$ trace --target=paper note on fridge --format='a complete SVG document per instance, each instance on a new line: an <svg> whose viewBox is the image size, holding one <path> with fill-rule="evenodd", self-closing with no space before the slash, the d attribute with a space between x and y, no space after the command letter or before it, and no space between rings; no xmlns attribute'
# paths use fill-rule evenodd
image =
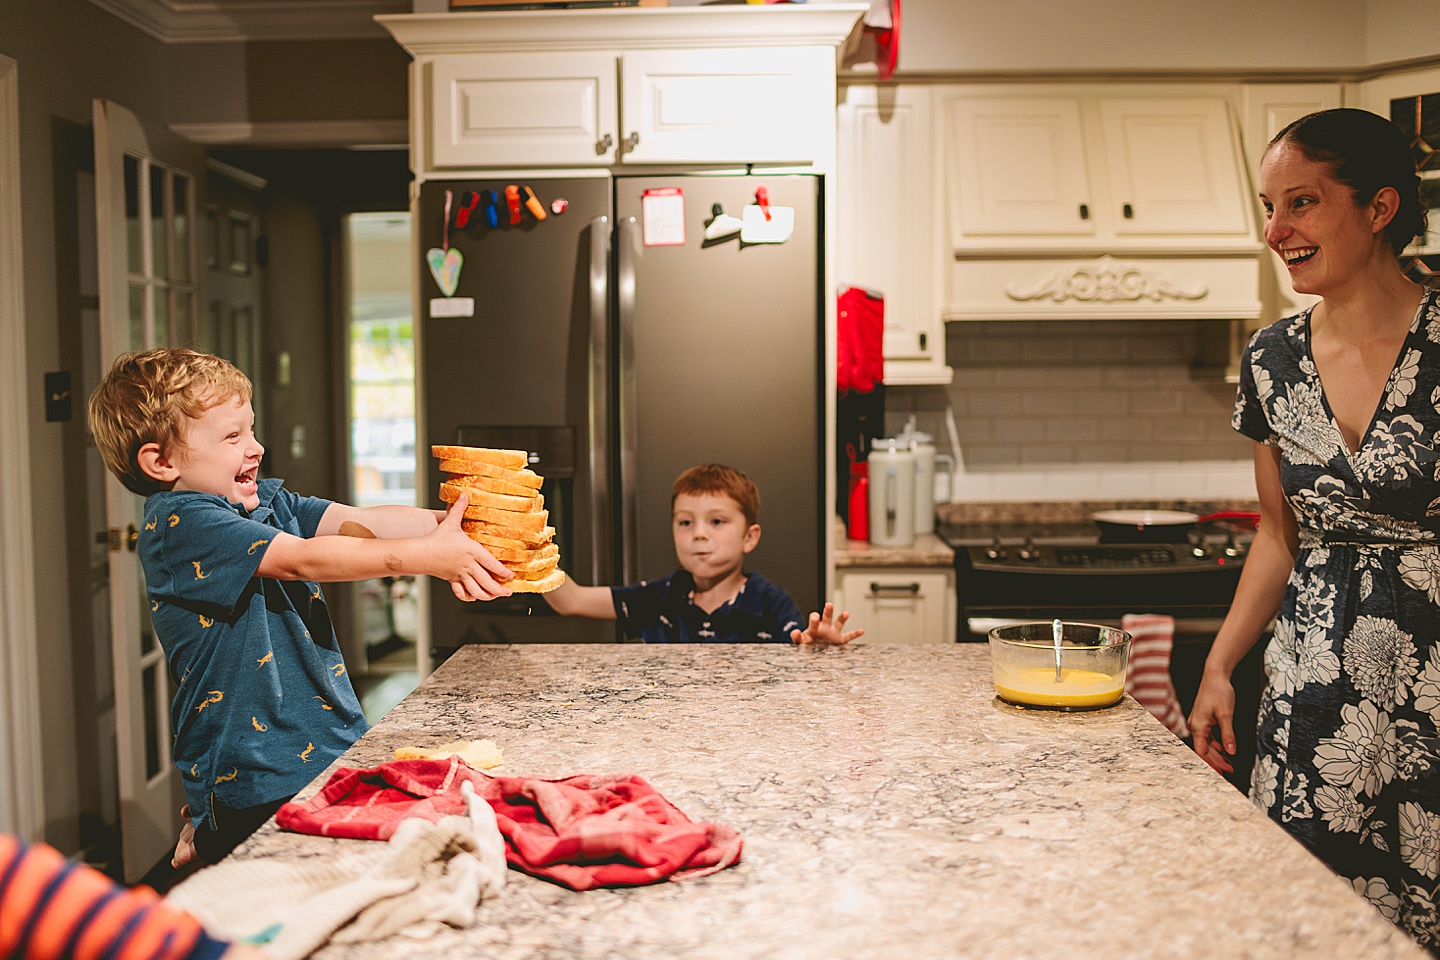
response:
<svg viewBox="0 0 1440 960"><path fill-rule="evenodd" d="M747 205L743 211L741 238L741 243L782 243L788 240L793 232L795 219L794 208L782 206L772 206L763 209L757 205ZM770 219L765 218L765 209L769 209Z"/></svg>
<svg viewBox="0 0 1440 960"><path fill-rule="evenodd" d="M472 317L475 315L475 302L473 297L447 297L445 298L432 298L429 302L430 317L437 318Z"/></svg>

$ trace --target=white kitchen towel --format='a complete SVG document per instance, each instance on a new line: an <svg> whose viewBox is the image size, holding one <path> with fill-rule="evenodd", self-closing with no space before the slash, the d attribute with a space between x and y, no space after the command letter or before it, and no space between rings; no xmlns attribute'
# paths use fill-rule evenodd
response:
<svg viewBox="0 0 1440 960"><path fill-rule="evenodd" d="M1174 689L1170 668L1175 622L1172 616L1152 614L1126 614L1120 627L1132 636L1129 664L1125 689L1132 696L1178 737L1187 738L1190 732Z"/></svg>
<svg viewBox="0 0 1440 960"><path fill-rule="evenodd" d="M171 892L167 900L195 915L213 937L261 944L273 960L300 960L328 942L376 942L394 935L426 936L444 924L465 928L473 921L476 905L501 891L506 875L505 847L492 809L467 783L462 786L469 815L444 817L436 824L416 817L403 822L385 844L344 840L334 842L359 851L327 860L271 858L222 863L203 869Z"/></svg>

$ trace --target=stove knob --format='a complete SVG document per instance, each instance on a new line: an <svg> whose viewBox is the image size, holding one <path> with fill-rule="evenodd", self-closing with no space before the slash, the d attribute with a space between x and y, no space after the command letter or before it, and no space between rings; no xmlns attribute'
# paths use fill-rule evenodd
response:
<svg viewBox="0 0 1440 960"><path fill-rule="evenodd" d="M1242 556L1246 549L1237 541L1234 534L1230 534L1227 538L1226 544L1224 548L1224 554L1228 557L1232 558Z"/></svg>
<svg viewBox="0 0 1440 960"><path fill-rule="evenodd" d="M1018 558L1024 561L1033 562L1040 559L1040 552L1028 536L1017 552Z"/></svg>
<svg viewBox="0 0 1440 960"><path fill-rule="evenodd" d="M986 558L992 561L1004 561L1008 555L1006 550L997 536L985 552Z"/></svg>
<svg viewBox="0 0 1440 960"><path fill-rule="evenodd" d="M1187 534L1187 540L1190 545L1190 552L1192 556L1198 559L1202 559L1208 556L1209 550L1205 541L1204 534L1198 530L1192 529Z"/></svg>

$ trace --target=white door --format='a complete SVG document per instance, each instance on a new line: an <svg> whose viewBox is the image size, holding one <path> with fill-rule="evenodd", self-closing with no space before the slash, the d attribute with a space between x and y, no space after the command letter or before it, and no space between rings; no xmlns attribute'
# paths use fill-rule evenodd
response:
<svg viewBox="0 0 1440 960"><path fill-rule="evenodd" d="M194 342L195 332L197 260L194 228L204 170L204 151L110 101L96 99L93 110L96 162L101 364L106 370L115 356L135 349ZM106 512L109 537L109 584L123 862L126 882L140 878L173 847L180 824L181 784L171 761L170 705L172 690L163 653L156 639L135 546L143 520L143 500L106 474Z"/></svg>

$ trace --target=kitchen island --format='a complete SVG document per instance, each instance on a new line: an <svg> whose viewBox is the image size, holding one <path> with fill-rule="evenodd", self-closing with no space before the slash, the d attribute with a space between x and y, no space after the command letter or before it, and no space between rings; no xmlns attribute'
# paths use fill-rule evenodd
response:
<svg viewBox="0 0 1440 960"><path fill-rule="evenodd" d="M694 819L729 823L745 838L741 864L692 881L578 893L511 871L503 896L481 906L475 926L427 941L394 940L367 948L326 948L319 957L652 958L1105 958L1424 958L1426 954L1254 807L1129 697L1116 707L1089 713L1030 712L995 699L984 645L891 645L858 642L847 648L808 649L781 645L466 646L456 653L335 765L369 767L391 759L396 746L434 746L458 738L495 740L506 757L499 774L553 778L584 772L640 774ZM282 833L271 821L233 857L325 857L365 842ZM307 798L323 784L328 770L300 795Z"/></svg>

